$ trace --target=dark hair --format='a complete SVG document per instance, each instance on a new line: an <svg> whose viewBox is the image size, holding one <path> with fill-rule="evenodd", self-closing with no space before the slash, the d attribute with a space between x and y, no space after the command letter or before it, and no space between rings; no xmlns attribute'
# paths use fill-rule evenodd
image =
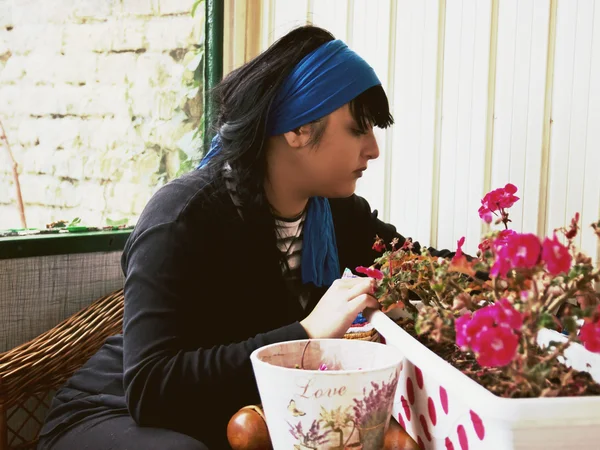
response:
<svg viewBox="0 0 600 450"><path fill-rule="evenodd" d="M324 29L313 26L303 26L293 30L274 43L265 51L244 65L228 74L212 93L213 101L218 111L213 130L220 134L222 150L209 161L208 169L218 176L226 162L230 164L237 194L244 210L265 210L267 206L263 185L266 172L265 144L267 137L267 120L271 106L282 83L295 66L307 55L325 43L335 39L333 35ZM382 86L375 86L362 93L351 102L350 107L353 116L360 128L365 129L370 125L386 128L393 123L387 98ZM324 129L317 120L311 142L317 142Z"/></svg>

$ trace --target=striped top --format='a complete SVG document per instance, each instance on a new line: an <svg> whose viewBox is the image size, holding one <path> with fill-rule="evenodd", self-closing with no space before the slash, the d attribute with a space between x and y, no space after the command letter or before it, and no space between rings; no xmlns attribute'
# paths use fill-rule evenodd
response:
<svg viewBox="0 0 600 450"><path fill-rule="evenodd" d="M304 222L306 217L306 210L298 216L290 219L274 216L277 236L277 244L278 248L282 254L281 264L281 268L284 279L288 289L299 301L304 310L308 302L308 291L302 282L301 271L301 264ZM241 217L241 204L239 199L236 194L236 187L230 173L230 169L226 166L225 173L225 180L229 193Z"/></svg>
<svg viewBox="0 0 600 450"><path fill-rule="evenodd" d="M283 275L289 290L298 298L303 308L306 308L308 301L306 290L302 284L301 269L301 262L303 238L303 229L306 213L304 212L297 217L290 219L275 217L277 236L277 245L283 256L281 263L281 267Z"/></svg>

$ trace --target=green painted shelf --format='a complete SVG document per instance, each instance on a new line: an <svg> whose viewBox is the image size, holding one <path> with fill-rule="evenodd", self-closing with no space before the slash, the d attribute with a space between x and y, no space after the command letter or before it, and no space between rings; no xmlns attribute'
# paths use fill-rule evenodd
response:
<svg viewBox="0 0 600 450"><path fill-rule="evenodd" d="M58 230L10 230L0 231L0 259L8 259L82 253L103 252L122 251L133 228L121 229L106 229L102 230L83 227L76 227L72 229L65 228Z"/></svg>

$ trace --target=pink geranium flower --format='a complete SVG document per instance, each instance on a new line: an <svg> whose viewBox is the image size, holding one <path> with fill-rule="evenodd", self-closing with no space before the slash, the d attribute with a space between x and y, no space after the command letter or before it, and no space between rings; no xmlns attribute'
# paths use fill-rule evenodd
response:
<svg viewBox="0 0 600 450"><path fill-rule="evenodd" d="M456 261L462 257L464 253L463 254L462 247L465 242L465 238L464 236L458 240L457 243L457 249L455 254L452 260L455 261Z"/></svg>
<svg viewBox="0 0 600 450"><path fill-rule="evenodd" d="M515 309L512 303L507 299L507 298L503 298L491 306L494 308L496 324L501 325L505 325L515 331L519 331L523 325L523 318L521 313Z"/></svg>
<svg viewBox="0 0 600 450"><path fill-rule="evenodd" d="M376 269L360 266L355 269L357 273L361 273L368 276L369 277L378 280L382 280L384 277L383 273L380 270Z"/></svg>
<svg viewBox="0 0 600 450"><path fill-rule="evenodd" d="M579 337L585 348L590 351L596 353L600 353L600 305L598 305L594 318L588 318L580 330Z"/></svg>
<svg viewBox="0 0 600 450"><path fill-rule="evenodd" d="M462 348L468 347L471 338L468 334L468 326L472 318L472 314L469 312L455 319L456 343L456 345Z"/></svg>
<svg viewBox="0 0 600 450"><path fill-rule="evenodd" d="M490 271L490 275L494 277L501 276L499 277L506 278L508 271L512 269L511 263L510 262L506 255L506 252L501 250L497 253L495 261Z"/></svg>
<svg viewBox="0 0 600 450"><path fill-rule="evenodd" d="M516 234L514 230L506 229L507 230L502 230L497 236L494 241L494 246L498 249L499 249L507 244L508 240L509 237L514 235L515 234Z"/></svg>
<svg viewBox="0 0 600 450"><path fill-rule="evenodd" d="M507 183L504 188L499 188L492 191L485 195L485 196L481 201L482 206L479 209L479 216L489 224L492 220L492 213L511 207L519 198L514 195L517 191L517 188L513 184Z"/></svg>
<svg viewBox="0 0 600 450"><path fill-rule="evenodd" d="M507 249L507 255L514 267L533 268L538 262L540 257L541 247L539 239L536 235L531 233L523 234L514 233L508 236L506 244L503 248Z"/></svg>
<svg viewBox="0 0 600 450"><path fill-rule="evenodd" d="M538 237L533 234L525 234L514 233L506 235L506 243L497 250L496 259L494 264L491 269L490 274L496 276L506 277L508 271L513 268L533 268L539 262L541 253L541 245Z"/></svg>
<svg viewBox="0 0 600 450"><path fill-rule="evenodd" d="M483 239L478 246L479 250L482 252L484 252L491 249L492 247L492 243L489 239L485 238L487 239Z"/></svg>
<svg viewBox="0 0 600 450"><path fill-rule="evenodd" d="M485 206L481 206L478 211L480 218L484 220L488 224L492 222L493 218L492 212L486 207Z"/></svg>
<svg viewBox="0 0 600 450"><path fill-rule="evenodd" d="M383 239L379 238L379 236L376 236L376 238L375 242L372 247L372 249L376 251L381 253L381 252L385 251L386 247L385 243L384 243Z"/></svg>
<svg viewBox="0 0 600 450"><path fill-rule="evenodd" d="M455 321L456 337L456 344L460 347L466 348L470 346L473 340L480 331L485 328L494 326L494 317L491 311L487 308L483 308L478 310L472 315L468 313L460 317Z"/></svg>
<svg viewBox="0 0 600 450"><path fill-rule="evenodd" d="M548 270L552 275L556 275L569 272L571 265L572 257L568 249L569 248L560 243L555 233L552 240L546 237L543 243L542 250L542 257L546 264Z"/></svg>
<svg viewBox="0 0 600 450"><path fill-rule="evenodd" d="M455 320L456 340L456 345L464 349L471 348L476 354L479 365L490 367L499 367L507 364L514 358L518 345L518 333L523 324L523 318L520 312L516 310L508 299L504 298L492 305L479 309L472 316L469 312Z"/></svg>
<svg viewBox="0 0 600 450"><path fill-rule="evenodd" d="M589 322L584 324L581 328L580 332L579 337L583 344L586 349L592 352L596 353L600 353L600 322Z"/></svg>
<svg viewBox="0 0 600 450"><path fill-rule="evenodd" d="M478 363L484 367L501 367L510 363L515 357L517 353L519 338L508 326L498 326L496 327L487 327L477 334L476 338L471 345L472 350L475 352Z"/></svg>

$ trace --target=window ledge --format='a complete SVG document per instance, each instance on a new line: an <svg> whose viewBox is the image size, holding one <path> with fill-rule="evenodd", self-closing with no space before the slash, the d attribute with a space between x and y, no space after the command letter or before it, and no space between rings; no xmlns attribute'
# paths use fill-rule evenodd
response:
<svg viewBox="0 0 600 450"><path fill-rule="evenodd" d="M63 231L50 233L46 231L41 232L30 231L26 234L13 236L14 232L4 237L0 232L0 260L30 257L85 253L119 251L123 250L126 242L133 229L125 229L98 231Z"/></svg>

